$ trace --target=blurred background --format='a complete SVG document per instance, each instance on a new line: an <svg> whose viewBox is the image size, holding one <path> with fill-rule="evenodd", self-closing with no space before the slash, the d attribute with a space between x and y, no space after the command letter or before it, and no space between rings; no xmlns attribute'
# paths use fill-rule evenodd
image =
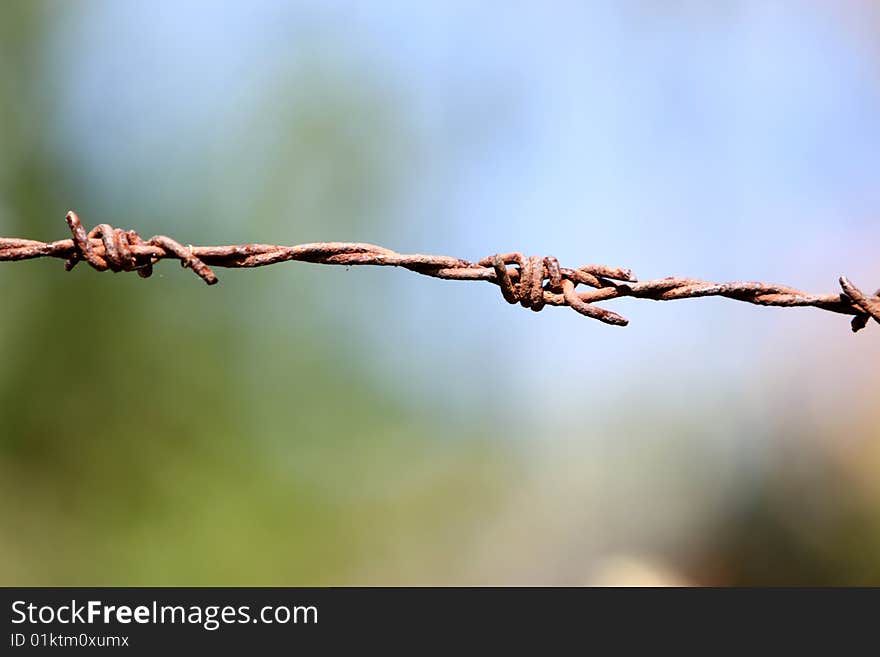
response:
<svg viewBox="0 0 880 657"><path fill-rule="evenodd" d="M766 309L714 298L661 304L623 299L605 304L631 318L626 330L606 326L560 308L534 314L506 304L495 286L435 280L385 268L340 268L294 263L257 270L218 270L222 284L212 289L169 262L148 281L44 260L0 266L0 582L6 585L880 584L880 326L852 335L846 317L809 309ZM632 267L641 278L685 275L715 280L769 280L817 292L835 292L842 273L870 292L880 285L880 13L875 2L406 2L8 1L0 3L0 235L50 240L67 238L64 213L74 208L89 227L103 222L197 244L368 240L401 251L453 255L472 260L507 250L556 255L568 267L590 262Z"/></svg>

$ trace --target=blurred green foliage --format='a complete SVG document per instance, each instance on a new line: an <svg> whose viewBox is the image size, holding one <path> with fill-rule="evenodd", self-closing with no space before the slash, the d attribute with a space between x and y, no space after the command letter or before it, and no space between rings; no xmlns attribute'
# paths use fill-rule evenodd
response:
<svg viewBox="0 0 880 657"><path fill-rule="evenodd" d="M448 524L460 524L476 512L473 500L491 503L507 465L492 461L490 447L477 436L467 446L438 448L438 438L368 369L357 347L346 347L346 331L336 330L313 302L334 289L304 270L298 285L277 282L285 273L226 280L212 295L186 273L166 267L147 284L133 276L100 276L84 267L64 276L59 262L32 262L2 269L2 371L0 375L0 580L4 584L333 584L398 580L429 562L441 582L443 562L451 568L455 557L445 544ZM124 200L81 179L78 164L53 137L64 104L48 100L47 41L58 32L47 3L9 2L0 5L0 221L3 234L61 239L64 211L76 206L90 226L98 212L115 224L155 231L175 226L180 216L210 217L222 192L216 178L259 175L259 196L246 206L248 237L283 232L282 217L296 214L300 234L343 235L351 227L350 218L380 207L388 195L388 148L395 143L395 111L375 95L326 70L288 80L308 102L284 103L285 89L266 101L260 135L271 134L271 162L241 162L234 142L216 156L241 168L221 167L189 188L186 197L164 201L148 178L131 185Z"/></svg>

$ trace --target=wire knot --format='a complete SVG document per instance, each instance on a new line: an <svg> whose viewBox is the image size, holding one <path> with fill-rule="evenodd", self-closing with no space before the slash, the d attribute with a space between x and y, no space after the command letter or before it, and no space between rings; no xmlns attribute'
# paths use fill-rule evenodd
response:
<svg viewBox="0 0 880 657"><path fill-rule="evenodd" d="M156 236L145 242L136 231L118 229L106 224L100 224L87 233L76 213L72 211L66 215L66 221L72 233L75 251L65 263L66 271L72 270L80 260L85 261L94 269L101 272L109 270L115 273L135 271L143 278L149 278L153 272L153 265L161 259L170 255L178 258L182 266L191 269L210 285L219 281L210 268L196 256L192 245L188 248L165 236Z"/></svg>
<svg viewBox="0 0 880 657"><path fill-rule="evenodd" d="M841 295L842 300L851 302L859 312L851 321L853 332L857 332L865 328L872 317L878 323L880 323L880 290L878 290L873 298L866 295L845 277L840 277L840 284L843 291Z"/></svg>
<svg viewBox="0 0 880 657"><path fill-rule="evenodd" d="M580 314L614 325L623 326L628 325L628 320L621 315L584 301L576 292L576 286L584 276L595 277L583 271L562 269L555 257L525 256L518 253L505 254L495 254L490 260L495 273L495 281L499 286L505 300L512 304L518 303L522 306L536 312L542 310L546 304L567 305ZM621 277L631 278L631 272L627 271L615 274ZM508 265L516 265L514 269L508 269Z"/></svg>

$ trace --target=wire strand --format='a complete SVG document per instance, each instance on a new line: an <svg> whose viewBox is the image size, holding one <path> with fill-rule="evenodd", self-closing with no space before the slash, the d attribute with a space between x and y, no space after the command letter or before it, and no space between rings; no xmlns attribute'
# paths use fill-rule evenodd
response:
<svg viewBox="0 0 880 657"><path fill-rule="evenodd" d="M97 271L136 272L145 279L152 275L154 265L163 260L177 260L211 286L219 281L211 267L254 268L290 261L352 266L364 265L401 267L422 275L449 280L480 280L498 285L507 303L519 304L536 312L547 306L567 306L584 316L612 325L627 326L627 318L595 304L621 297L630 297L660 301L717 296L762 306L791 307L810 307L851 316L854 333L864 328L872 318L880 324L880 289L872 296L867 295L845 277L839 279L842 292L835 294L815 295L785 286L756 282L716 283L689 278L673 277L639 282L630 270L600 265L587 265L572 269L561 267L554 257L528 256L518 253L496 254L476 262L445 256L399 253L380 246L363 243L324 242L287 246L260 244L217 246L186 246L162 234L145 241L135 231L118 229L102 223L87 233L76 213L70 211L65 218L73 238L48 243L20 238L0 238L0 260L9 262L42 258L63 258L68 272L83 260Z"/></svg>

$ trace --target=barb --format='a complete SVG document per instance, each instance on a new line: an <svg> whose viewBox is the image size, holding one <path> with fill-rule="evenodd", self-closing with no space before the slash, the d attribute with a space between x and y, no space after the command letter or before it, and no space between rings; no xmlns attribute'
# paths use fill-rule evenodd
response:
<svg viewBox="0 0 880 657"><path fill-rule="evenodd" d="M0 238L0 261L16 261L48 257L66 259L65 267L69 272L82 260L98 271L128 272L135 271L143 278L150 277L157 262L174 258L210 285L219 282L211 267L250 268L291 261L336 265L364 265L401 267L426 276L450 280L486 281L499 286L503 297L510 304L519 304L536 312L548 305L569 307L583 315L611 325L626 326L628 319L595 303L622 297L632 297L658 301L717 296L758 305L784 307L810 307L852 316L853 332L863 329L872 318L880 324L880 290L871 298L844 277L840 278L842 293L815 296L789 287L757 282L712 283L695 279L673 277L639 283L630 270L598 265L588 265L573 269L561 267L554 257L526 256L519 253L498 254L473 262L446 256L400 254L376 245L361 243L314 243L291 246L256 244L225 246L186 246L161 234L145 241L136 232L117 229L102 223L87 233L74 211L65 216L73 238L48 243L25 239ZM591 289L578 291L580 285Z"/></svg>

